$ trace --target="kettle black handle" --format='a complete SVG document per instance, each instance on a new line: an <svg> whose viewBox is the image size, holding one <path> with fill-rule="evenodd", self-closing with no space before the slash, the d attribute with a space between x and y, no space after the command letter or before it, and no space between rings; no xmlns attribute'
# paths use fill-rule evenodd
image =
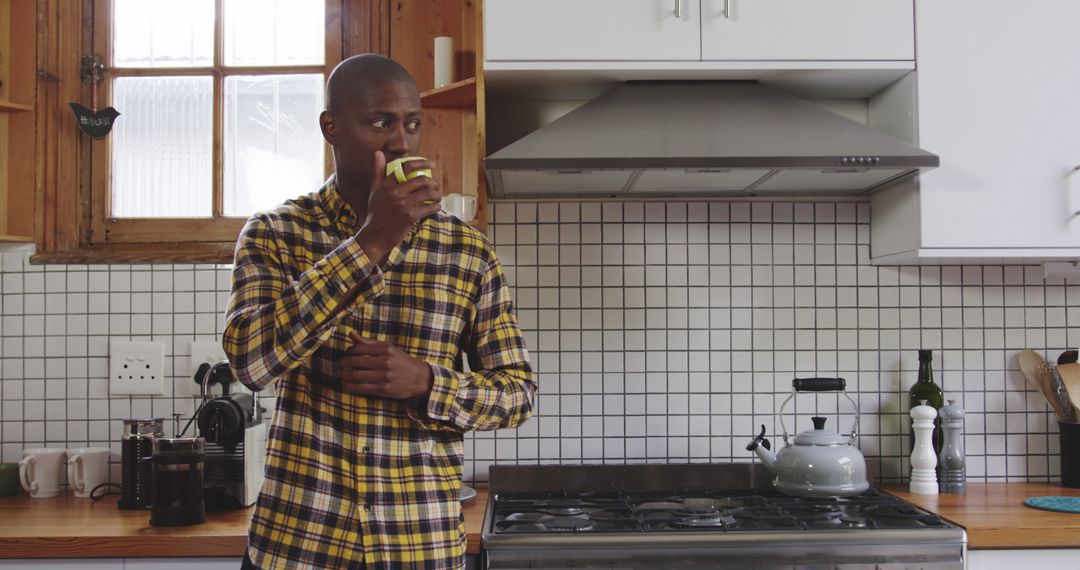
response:
<svg viewBox="0 0 1080 570"><path fill-rule="evenodd" d="M846 380L843 378L796 378L791 382L795 391L843 391L846 387Z"/></svg>
<svg viewBox="0 0 1080 570"><path fill-rule="evenodd" d="M788 403L801 391L810 391L814 392L825 391L839 391L847 398L854 408L855 416L851 431L851 442L855 443L860 413L858 405L846 391L846 380L842 378L798 378L792 380L793 392L781 405L779 416L785 445L788 441L788 432L784 420L783 412Z"/></svg>

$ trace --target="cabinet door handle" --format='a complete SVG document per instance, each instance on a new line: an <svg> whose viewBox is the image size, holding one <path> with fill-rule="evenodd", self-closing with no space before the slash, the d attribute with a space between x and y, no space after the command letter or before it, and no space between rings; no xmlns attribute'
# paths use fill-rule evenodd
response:
<svg viewBox="0 0 1080 570"><path fill-rule="evenodd" d="M731 19L731 0L724 0L723 4L722 17L729 20Z"/></svg>
<svg viewBox="0 0 1080 570"><path fill-rule="evenodd" d="M681 9L682 0L675 0L674 14L677 19L681 19L682 15L682 7Z"/></svg>
<svg viewBox="0 0 1080 570"><path fill-rule="evenodd" d="M1080 165L1075 165L1068 173L1068 175L1072 175L1078 173L1076 172L1080 172ZM1077 216L1080 217L1080 209L1077 209L1073 211L1073 216Z"/></svg>

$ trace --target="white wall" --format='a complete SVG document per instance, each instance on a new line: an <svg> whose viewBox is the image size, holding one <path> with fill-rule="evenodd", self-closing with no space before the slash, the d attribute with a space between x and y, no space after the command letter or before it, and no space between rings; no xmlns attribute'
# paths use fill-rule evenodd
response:
<svg viewBox="0 0 1080 570"><path fill-rule="evenodd" d="M495 203L489 229L514 291L541 388L537 417L518 430L478 434L468 439L466 479L484 480L490 462L748 461L744 445L762 422L772 435L780 431L775 413L795 376L842 375L862 407L860 447L881 479L896 479L906 471L907 390L915 379L917 348L934 348L936 373L948 399L960 399L967 411L968 473L972 480L1045 480L1057 478L1057 428L1040 395L1027 389L1014 355L1027 346L1052 357L1080 343L1080 282L1044 281L1038 266L874 267L868 264L869 209L866 203L628 203ZM4 461L16 460L24 446L118 444L122 418L192 413L194 385L187 376L190 341L220 339L230 268L201 265L32 266L24 253L6 253L0 275L0 396L0 453ZM153 339L166 342L167 398L108 397L107 377L109 338ZM843 430L852 422L846 400L820 395L816 403L822 411L841 410ZM815 396L799 396L798 430L807 429Z"/></svg>

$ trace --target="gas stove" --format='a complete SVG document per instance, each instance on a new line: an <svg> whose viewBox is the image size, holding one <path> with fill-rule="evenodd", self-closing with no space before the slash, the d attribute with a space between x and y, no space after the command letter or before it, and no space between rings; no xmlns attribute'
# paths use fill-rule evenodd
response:
<svg viewBox="0 0 1080 570"><path fill-rule="evenodd" d="M756 464L641 465L543 466L493 466L490 471L491 492L482 535L489 569L593 568L622 569L667 568L847 568L962 570L967 538L964 530L935 515L876 489L848 498L799 498L773 492L769 473Z"/></svg>
<svg viewBox="0 0 1080 570"><path fill-rule="evenodd" d="M709 491L677 493L657 492L507 493L500 496L493 514L493 533L500 534L644 532L648 533L681 532L687 530L725 532L809 530L951 528L950 523L892 496L873 490L855 497L831 499L802 499L764 490L746 495Z"/></svg>

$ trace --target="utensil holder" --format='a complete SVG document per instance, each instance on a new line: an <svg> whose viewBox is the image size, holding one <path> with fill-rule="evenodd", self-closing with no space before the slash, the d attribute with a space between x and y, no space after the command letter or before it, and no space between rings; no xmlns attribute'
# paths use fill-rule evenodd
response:
<svg viewBox="0 0 1080 570"><path fill-rule="evenodd" d="M1061 486L1080 489L1080 423L1058 422L1060 430L1060 454L1061 476Z"/></svg>

